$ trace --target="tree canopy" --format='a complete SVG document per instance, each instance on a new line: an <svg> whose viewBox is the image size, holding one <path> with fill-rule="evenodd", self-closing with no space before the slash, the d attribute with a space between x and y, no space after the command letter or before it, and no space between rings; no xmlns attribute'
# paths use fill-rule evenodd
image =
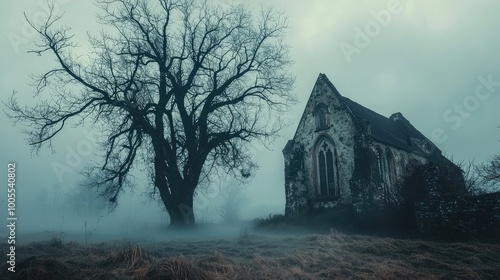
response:
<svg viewBox="0 0 500 280"><path fill-rule="evenodd" d="M198 184L216 168L239 177L248 177L255 165L248 151L251 140L272 138L281 128L281 122L271 122L296 99L291 92L294 78L290 73L291 60L285 40L287 22L282 12L262 8L257 16L244 5L217 6L194 0L96 0L101 12L97 20L111 31L88 35L91 51L84 55L78 55L78 49L68 26L58 26L61 16L51 13L43 24L30 23L39 35L36 49L30 52L40 55L51 55L58 65L35 78L36 106L24 106L17 101L15 93L6 103L10 118L28 125L28 142L37 150L48 144L72 121L79 123L90 122L103 133L101 144L103 161L84 170L91 181L110 202L115 203L124 187L134 187L130 180L131 169L142 163L150 173L153 193L158 194L171 218L171 224L179 225L194 224L193 197Z"/></svg>

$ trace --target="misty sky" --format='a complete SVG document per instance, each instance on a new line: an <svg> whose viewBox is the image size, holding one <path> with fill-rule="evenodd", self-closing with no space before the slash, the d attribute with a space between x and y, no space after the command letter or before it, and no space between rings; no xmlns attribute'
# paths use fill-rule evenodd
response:
<svg viewBox="0 0 500 280"><path fill-rule="evenodd" d="M282 147L292 137L318 74L325 73L342 95L386 116L399 111L418 129L435 143L447 155L456 160L476 159L480 163L500 150L500 122L498 111L500 100L500 17L500 2L495 0L469 1L415 1L411 0L391 1L343 1L321 0L314 1L279 0L268 3L286 11L290 26L288 38L294 63L293 73L296 77L295 92L300 102L293 106L286 118L291 124L274 143L270 150L258 148L254 151L260 168L254 179L242 192L247 201L243 205L244 217L251 218L284 211L284 183ZM67 163L68 155L89 139L82 127L67 129L54 140L54 154L48 149L41 150L41 154L32 156L21 132L26 127L16 126L2 113L0 117L1 144L0 155L5 170L0 171L0 182L6 182L6 162L17 161L19 211L28 219L39 210L32 202L44 187L48 191L71 188L81 179L75 171L57 175L53 168L55 162L78 170L85 161L95 159L87 155L81 157L82 162ZM34 35L28 28L23 15L24 11L28 19L36 21L45 15L43 1L4 1L0 14L1 53L0 98L3 102L16 89L20 102L32 105L34 90L28 85L31 73L41 73L53 63L53 58L47 55L39 56L26 52L33 48ZM82 45L77 51L86 52L86 31L97 33L101 29L95 22L95 8L90 1L59 0L59 10L65 12L63 23L69 25ZM132 216L145 211L159 215L161 211L155 203L149 205L141 203L146 200L137 190L134 195L123 196L117 212L130 221ZM202 197L198 205L212 209L218 194ZM137 185L144 187L148 182L138 174ZM256 2L248 4L253 8L260 6Z"/></svg>

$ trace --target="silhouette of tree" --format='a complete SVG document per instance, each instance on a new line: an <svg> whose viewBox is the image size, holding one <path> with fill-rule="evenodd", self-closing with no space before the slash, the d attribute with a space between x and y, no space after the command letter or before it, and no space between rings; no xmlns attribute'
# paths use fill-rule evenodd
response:
<svg viewBox="0 0 500 280"><path fill-rule="evenodd" d="M493 155L486 163L480 165L479 168L480 175L482 179L483 183L489 192L500 191L500 155Z"/></svg>
<svg viewBox="0 0 500 280"><path fill-rule="evenodd" d="M76 186L72 188L70 192L66 193L64 199L66 210L71 211L83 220L85 220L99 216L106 205L106 200L100 196L91 188L86 187L84 183Z"/></svg>
<svg viewBox="0 0 500 280"><path fill-rule="evenodd" d="M171 225L183 225L194 224L193 197L198 184L216 168L239 178L249 176L255 166L249 153L249 143L253 140L269 140L282 126L280 121L270 123L296 98L290 93L294 80L289 71L291 64L288 47L284 42L287 23L283 13L270 9L262 9L257 17L242 5L212 6L206 2L169 0L96 0L102 12L97 19L108 28L113 28L113 32L103 32L98 36L89 35L91 50L90 54L78 56L75 43L68 27L55 27L61 16L55 15L53 5L45 22L39 25L29 22L41 39L32 53L39 55L50 53L56 60L58 66L35 78L35 87L38 100L34 107L22 106L17 102L15 93L6 103L8 117L29 125L28 140L36 152L44 145L51 146L52 139L74 119L80 124L89 121L103 132L102 151L103 163L85 168L85 174L107 199L116 206L118 196L125 187L133 187L130 172L137 164L144 164L150 173L153 184L152 193L158 194L170 216Z"/></svg>
<svg viewBox="0 0 500 280"><path fill-rule="evenodd" d="M241 207L245 205L247 200L242 191L241 186L236 186L232 183L227 185L222 189L221 200L219 204L216 208L216 211L222 220L222 222L228 224L232 224L240 222L241 211Z"/></svg>
<svg viewBox="0 0 500 280"><path fill-rule="evenodd" d="M475 164L475 160L471 160L467 161L461 160L463 161L454 162L460 169L463 175L466 188L469 193L476 195L484 194L486 191L483 186L481 181L482 177L480 167Z"/></svg>

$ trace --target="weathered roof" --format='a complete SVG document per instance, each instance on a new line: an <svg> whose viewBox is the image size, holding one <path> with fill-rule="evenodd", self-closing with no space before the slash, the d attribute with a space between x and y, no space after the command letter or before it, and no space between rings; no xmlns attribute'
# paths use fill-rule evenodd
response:
<svg viewBox="0 0 500 280"><path fill-rule="evenodd" d="M418 150L417 147L411 145L409 141L410 133L401 125L395 121L388 118L365 107L356 102L353 101L346 97L342 97L345 104L349 107L355 118L369 122L372 137L382 142L405 150L412 151Z"/></svg>
<svg viewBox="0 0 500 280"><path fill-rule="evenodd" d="M417 146L412 144L411 139L418 139L423 140L427 143L432 146L432 154L427 156L436 157L441 155L441 151L421 133L400 113L395 113L389 118L382 115L355 102L348 98L341 95L325 74L320 73L318 80L319 79L323 79L326 83L335 93L339 95L357 120L363 122L367 122L370 126L371 136L375 139L383 143L408 151L418 153L422 153L422 150Z"/></svg>
<svg viewBox="0 0 500 280"><path fill-rule="evenodd" d="M353 101L348 98L341 95L325 74L320 73L316 83L321 82L325 83L343 102L347 108L358 122L369 125L370 131L370 136L374 139L380 142L403 150L422 155L433 161L440 161L447 160L442 154L441 150L412 125L401 113L394 113L389 118L384 116ZM285 153L293 146L293 140L289 140L282 152ZM306 111L304 111L301 118L301 123L304 118ZM295 133L294 140L298 132L298 128ZM309 103L311 99L311 95L308 102Z"/></svg>

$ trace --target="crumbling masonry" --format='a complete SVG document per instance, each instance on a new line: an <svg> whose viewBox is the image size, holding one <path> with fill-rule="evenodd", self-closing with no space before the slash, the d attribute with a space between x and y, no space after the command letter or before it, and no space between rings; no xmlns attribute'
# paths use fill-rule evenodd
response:
<svg viewBox="0 0 500 280"><path fill-rule="evenodd" d="M293 139L289 140L283 151L285 162L285 171L286 215L305 214L318 210L332 208L338 205L352 205L358 215L382 213L388 204L398 209L410 208L415 218L414 207L418 202L436 197L449 196L456 197L467 193L460 168L447 159L433 143L421 133L400 113L396 113L387 118L341 95L324 74L320 74L309 98ZM426 208L421 205L420 210Z"/></svg>

